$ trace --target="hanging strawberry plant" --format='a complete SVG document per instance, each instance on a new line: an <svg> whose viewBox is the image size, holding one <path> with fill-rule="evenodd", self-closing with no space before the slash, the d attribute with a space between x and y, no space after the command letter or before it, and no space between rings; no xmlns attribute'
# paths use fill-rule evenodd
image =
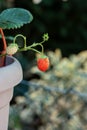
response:
<svg viewBox="0 0 87 130"><path fill-rule="evenodd" d="M41 58L37 60L37 64L38 68L42 71L46 71L49 67L49 61L48 57L46 57L44 53L44 49L42 44L46 41L47 41L49 37L48 34L44 34L43 37L42 41L38 43L33 43L32 45L28 46L27 45L26 41L26 37L21 34L17 34L14 38L12 43L11 43L7 46L6 40L4 34L3 30L6 29L16 29L21 27L25 24L26 24L30 23L33 19L33 16L32 15L28 10L20 8L9 8L11 9L7 9L3 11L0 15L0 33L2 38L3 44L3 48L1 52L0 53L0 67L5 66L5 61L6 55L10 55L10 56L14 54L19 51L24 51L31 50L37 52L41 54ZM18 37L22 37L24 40L24 45L23 47L19 47L18 42L17 44L16 40ZM41 48L41 52L35 49L36 46L41 46L42 50Z"/></svg>
<svg viewBox="0 0 87 130"><path fill-rule="evenodd" d="M16 86L21 81L23 77L22 70L21 66L17 59L12 56L13 55L17 52L26 51L31 50L37 52L43 57L37 60L37 64L38 68L42 71L46 71L49 67L49 58L47 61L47 56L45 60L43 43L49 39L48 34L44 34L42 38L42 41L38 43L34 43L29 46L28 46L26 41L26 37L21 34L18 34L14 37L12 42L8 44L6 41L3 30L6 29L15 29L19 28L25 24L30 23L33 19L33 18L32 14L28 11L24 9L20 8L10 8L12 9L7 9L3 11L0 15L0 32L2 40L2 41L0 44L2 48L2 49L0 53L0 88L0 130L7 130L8 125L9 109L10 101L13 95L14 86ZM19 37L23 38L24 44L21 48L17 42L17 38ZM39 51L36 49L34 48L37 46L41 46L41 51ZM3 121L4 118L4 123Z"/></svg>

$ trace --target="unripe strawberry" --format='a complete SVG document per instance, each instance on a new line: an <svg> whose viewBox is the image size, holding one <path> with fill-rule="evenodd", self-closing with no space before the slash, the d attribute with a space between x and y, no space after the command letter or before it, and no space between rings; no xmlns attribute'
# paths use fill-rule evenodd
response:
<svg viewBox="0 0 87 130"><path fill-rule="evenodd" d="M49 64L50 66L49 59L47 56L42 56L44 57L38 58L37 63L38 68L39 70L44 72L49 69Z"/></svg>
<svg viewBox="0 0 87 130"><path fill-rule="evenodd" d="M8 55L12 55L15 54L18 50L18 44L14 43L12 43L6 48L6 52Z"/></svg>

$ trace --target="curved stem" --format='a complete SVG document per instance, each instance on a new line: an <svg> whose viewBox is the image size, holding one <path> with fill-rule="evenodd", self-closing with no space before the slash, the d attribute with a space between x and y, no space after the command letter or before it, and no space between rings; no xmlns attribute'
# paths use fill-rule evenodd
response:
<svg viewBox="0 0 87 130"><path fill-rule="evenodd" d="M24 41L24 48L26 48L26 37L21 34L17 34L19 35L16 35L13 41L13 43L16 43L16 40L18 37L22 37Z"/></svg>
<svg viewBox="0 0 87 130"><path fill-rule="evenodd" d="M31 50L30 49L34 50L39 53L42 54L44 54L44 48L41 42L39 43L34 43L30 46L26 47L27 50ZM35 46L41 46L42 50L41 52L40 52L33 48L33 47L37 47Z"/></svg>
<svg viewBox="0 0 87 130"><path fill-rule="evenodd" d="M42 44L38 44L42 47L42 54L44 54L44 48Z"/></svg>
<svg viewBox="0 0 87 130"><path fill-rule="evenodd" d="M33 48L30 49L40 54L43 54L37 50Z"/></svg>
<svg viewBox="0 0 87 130"><path fill-rule="evenodd" d="M43 54L34 48L27 46L29 47L19 49L18 51L20 52L28 50L32 50L40 54Z"/></svg>

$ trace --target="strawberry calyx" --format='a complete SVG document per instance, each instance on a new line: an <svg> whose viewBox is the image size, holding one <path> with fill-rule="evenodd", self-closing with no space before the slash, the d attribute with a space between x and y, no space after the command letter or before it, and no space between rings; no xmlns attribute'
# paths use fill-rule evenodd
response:
<svg viewBox="0 0 87 130"><path fill-rule="evenodd" d="M43 54L39 57L43 59L45 58L47 58L49 57Z"/></svg>

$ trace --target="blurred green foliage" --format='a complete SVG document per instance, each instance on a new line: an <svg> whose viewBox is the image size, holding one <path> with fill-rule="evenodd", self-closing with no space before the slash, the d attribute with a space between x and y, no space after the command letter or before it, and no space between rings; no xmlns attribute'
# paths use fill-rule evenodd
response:
<svg viewBox="0 0 87 130"><path fill-rule="evenodd" d="M46 54L49 56L50 60L51 67L50 68L46 73L44 73L38 70L36 65L32 65L31 69L27 69L25 76L29 81L27 81L23 80L20 85L21 85L19 90L18 91L19 85L16 90L21 94L14 97L15 105L11 105L10 115L9 126L9 130L61 130L87 130L87 51L83 51L79 53L76 55L70 55L69 58L65 57L62 57L61 49L57 49L53 52L54 51L50 51ZM30 76L34 77L30 81ZM24 86L22 89L22 85Z"/></svg>

